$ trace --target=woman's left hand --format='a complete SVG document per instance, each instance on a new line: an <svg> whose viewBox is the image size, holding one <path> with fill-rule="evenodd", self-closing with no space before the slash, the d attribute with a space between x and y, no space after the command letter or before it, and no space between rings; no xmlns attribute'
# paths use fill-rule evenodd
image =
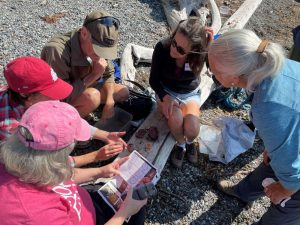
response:
<svg viewBox="0 0 300 225"><path fill-rule="evenodd" d="M112 177L116 175L118 175L120 174L119 169L122 164L129 159L127 158L129 157L124 157L105 166L101 167L102 171L102 172L101 176L104 177L108 177L106 178Z"/></svg>
<svg viewBox="0 0 300 225"><path fill-rule="evenodd" d="M279 204L285 199L291 196L299 190L289 190L283 187L280 182L275 182L271 184L264 188L264 191L266 195L272 202L272 203L276 205Z"/></svg>
<svg viewBox="0 0 300 225"><path fill-rule="evenodd" d="M111 143L106 145L102 147L97 151L94 153L96 154L94 162L106 160L121 153L124 149L124 148L123 144L119 142L114 142L116 143Z"/></svg>
<svg viewBox="0 0 300 225"><path fill-rule="evenodd" d="M125 135L127 133L125 132L109 132L106 138L107 139L107 143L122 143L122 144L124 147L125 149L127 146L126 142L121 138L121 137Z"/></svg>

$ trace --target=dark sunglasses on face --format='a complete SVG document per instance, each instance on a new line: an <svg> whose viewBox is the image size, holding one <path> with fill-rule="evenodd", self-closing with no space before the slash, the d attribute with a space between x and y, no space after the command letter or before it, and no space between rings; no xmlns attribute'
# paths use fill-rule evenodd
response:
<svg viewBox="0 0 300 225"><path fill-rule="evenodd" d="M84 24L85 25L87 25L88 24L96 21L103 25L110 27L115 26L118 31L120 25L120 21L117 18L108 16L109 17L104 17L95 19Z"/></svg>
<svg viewBox="0 0 300 225"><path fill-rule="evenodd" d="M207 52L197 52L193 51L185 52L185 50L180 46L178 46L176 41L173 37L171 44L175 49L176 47L176 50L179 54L184 55L188 53L191 54L201 54L199 55L203 54L207 54Z"/></svg>
<svg viewBox="0 0 300 225"><path fill-rule="evenodd" d="M173 38L171 43L172 47L174 47L179 54L181 55L185 55L186 53L184 49L180 46L179 47L175 39Z"/></svg>

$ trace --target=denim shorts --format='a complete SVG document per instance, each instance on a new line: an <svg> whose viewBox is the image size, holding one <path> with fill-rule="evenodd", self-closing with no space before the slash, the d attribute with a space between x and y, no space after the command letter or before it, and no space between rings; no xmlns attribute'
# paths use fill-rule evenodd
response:
<svg viewBox="0 0 300 225"><path fill-rule="evenodd" d="M192 101L198 105L200 109L201 103L201 92L200 87L198 87L194 90L188 93L183 94L175 92L169 89L163 85L162 85L164 89L171 97L178 98L184 102L185 103L191 102ZM179 103L180 105L180 102Z"/></svg>

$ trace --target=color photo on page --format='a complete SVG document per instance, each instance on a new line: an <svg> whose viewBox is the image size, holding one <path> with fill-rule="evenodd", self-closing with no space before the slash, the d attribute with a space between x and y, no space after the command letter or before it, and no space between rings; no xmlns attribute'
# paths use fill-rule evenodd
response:
<svg viewBox="0 0 300 225"><path fill-rule="evenodd" d="M126 197L127 193L129 187L138 187L151 182L155 185L159 181L159 176L155 167L141 155L137 151L133 151L129 156L128 160L120 166L119 171L120 171L120 175L113 177L113 179L108 182L98 190L98 192L107 204L116 212Z"/></svg>

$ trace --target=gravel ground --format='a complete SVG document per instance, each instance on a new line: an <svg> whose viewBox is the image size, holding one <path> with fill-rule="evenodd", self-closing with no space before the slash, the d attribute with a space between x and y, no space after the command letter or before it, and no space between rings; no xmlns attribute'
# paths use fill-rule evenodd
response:
<svg viewBox="0 0 300 225"><path fill-rule="evenodd" d="M96 8L104 8L120 19L121 23L119 47L119 54L121 54L126 44L131 42L145 46L152 47L159 40L168 34L166 19L159 0L105 0L101 1L93 0L88 1L70 0L0 0L0 71L13 58L24 55L31 55L38 56L42 47L49 38L57 34L66 32L81 25L86 14ZM261 161L262 157L263 143L257 138L253 148L241 155L232 162L226 166L215 162L210 162L206 156L202 155L197 165L193 166L186 162L181 170L174 169L167 163L158 184L159 192L157 197L149 200L146 224L194 224L225 225L250 224L259 219L269 205L268 198L263 198L255 202L252 207L248 207L237 200L223 195L215 188L215 181L224 177L237 181L241 179L257 166ZM292 42L291 29L296 26L299 19L294 14L299 11L299 6L292 0L264 0L246 27L253 29L261 36L282 44L287 51L291 48ZM203 107L202 121L209 121L221 115L232 116L247 120L249 114L245 111L239 111L229 112L212 103L210 98ZM54 14L63 12L64 16L54 23L50 24L43 21L40 17ZM233 13L243 1L237 0L217 0L218 4L228 4ZM143 82L147 83L147 79L149 68L143 66L139 71L138 78ZM3 76L1 76L0 82L3 82Z"/></svg>

